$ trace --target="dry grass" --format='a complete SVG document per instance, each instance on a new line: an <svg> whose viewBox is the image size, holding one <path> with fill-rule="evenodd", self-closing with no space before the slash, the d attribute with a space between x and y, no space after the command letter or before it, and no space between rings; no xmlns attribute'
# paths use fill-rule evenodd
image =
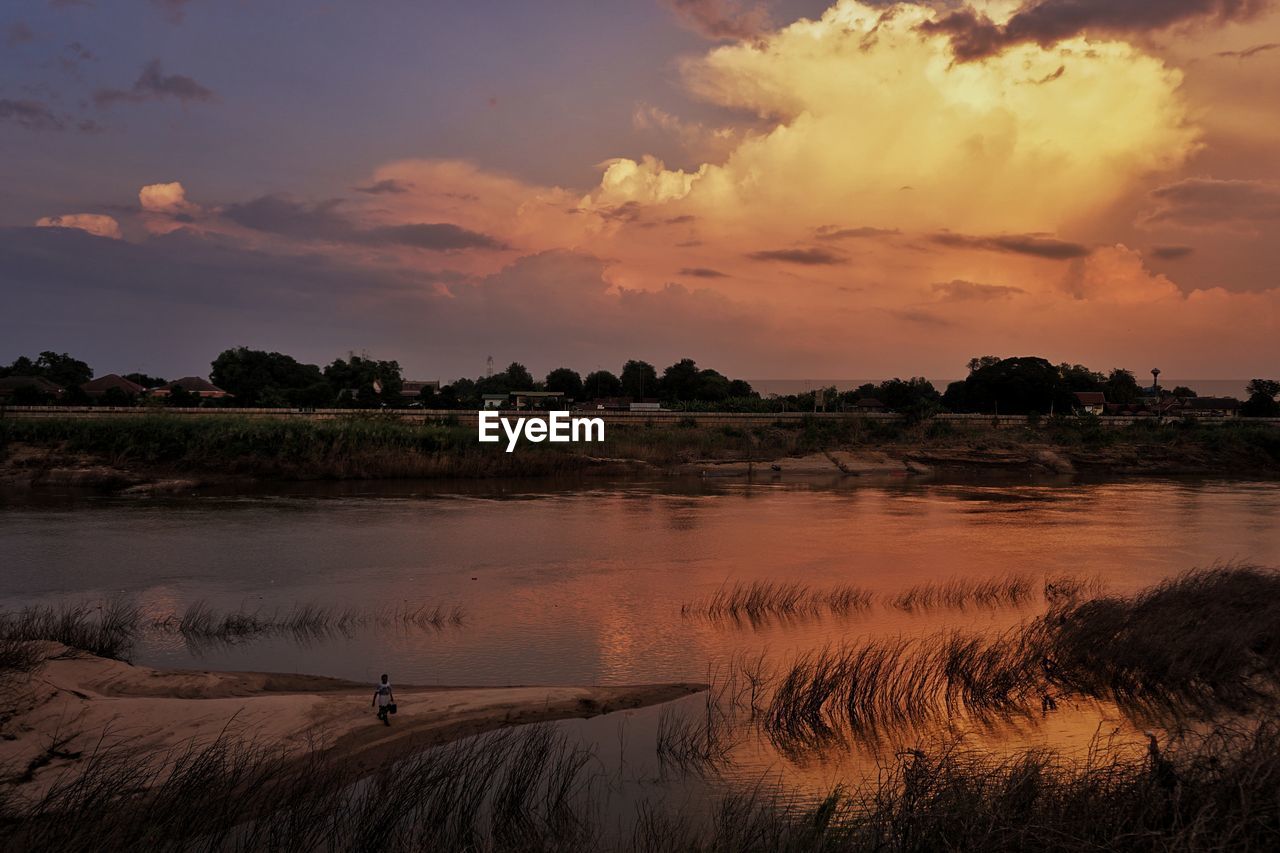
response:
<svg viewBox="0 0 1280 853"><path fill-rule="evenodd" d="M754 581L747 583L739 582L721 587L705 599L684 605L681 612L686 616L700 616L717 620L745 620L754 624L762 624L771 619L793 619L819 616L825 613L842 616L865 610L872 604L872 593L855 585L847 584L828 588L816 589L797 582Z"/></svg>
<svg viewBox="0 0 1280 853"><path fill-rule="evenodd" d="M942 582L932 582L915 585L888 600L891 607L910 612L937 608L964 609L971 607L987 608L1020 604L1030 599L1035 591L1035 581L1027 574L1010 574L1001 577L988 579L955 578Z"/></svg>
<svg viewBox="0 0 1280 853"><path fill-rule="evenodd" d="M191 604L181 615L174 613L153 620L152 627L159 630L178 633L192 642L238 642L266 635L291 635L300 639L318 638L334 634L348 636L359 630L394 627L437 630L464 625L466 612L459 606L442 605L373 609L351 607L341 608L310 603L298 604L288 611L244 610L220 612L201 600Z"/></svg>
<svg viewBox="0 0 1280 853"><path fill-rule="evenodd" d="M570 744L550 726L514 729L423 752L359 778L356 771L316 755L289 762L272 750L224 737L204 746L191 745L155 763L138 762L127 751L100 750L34 805L0 798L0 846L14 850L124 849L222 851L346 850L413 851L648 851L652 853L747 853L821 851L828 853L923 853L940 850L1026 851L1175 851L1272 850L1280 826L1280 723L1270 716L1253 725L1220 726L1200 737L1184 736L1142 751L1099 742L1083 762L1038 749L1002 758L949 745L901 751L870 784L837 788L816 802L761 787L740 787L685 804L642 800L617 817L602 811L610 780L592 776L593 753Z"/></svg>
<svg viewBox="0 0 1280 853"><path fill-rule="evenodd" d="M803 654L781 674L766 715L766 729L781 745L812 745L842 734L874 739L884 730L961 713L978 718L1009 717L1053 707L1059 697L1104 699L1133 714L1210 715L1222 710L1248 712L1274 699L1280 689L1280 573L1247 565L1231 565L1190 572L1136 596L1063 601L1038 618L997 636L947 632L920 639L881 639Z"/></svg>
<svg viewBox="0 0 1280 853"><path fill-rule="evenodd" d="M17 611L0 612L0 642L9 651L4 654L16 662L32 655L28 644L35 641L53 641L103 657L123 659L130 654L139 631L140 610L129 602L110 600L96 605L87 604L48 606L29 606ZM19 651L20 643L27 651Z"/></svg>

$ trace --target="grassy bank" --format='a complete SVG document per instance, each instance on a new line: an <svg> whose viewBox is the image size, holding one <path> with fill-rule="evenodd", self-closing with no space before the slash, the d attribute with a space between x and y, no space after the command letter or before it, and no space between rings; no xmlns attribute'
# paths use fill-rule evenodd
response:
<svg viewBox="0 0 1280 853"><path fill-rule="evenodd" d="M938 422L909 423L868 420L809 420L761 427L700 427L692 422L661 426L611 426L603 443L586 445L522 443L515 453L506 453L502 445L478 443L473 427L445 424L415 424L373 414L333 420L258 419L239 416L198 418L152 415L106 419L0 420L0 457L9 472L94 464L150 476L242 476L290 479L341 479L540 476L641 467L663 468L706 461L769 461L813 452L880 450L903 456L920 452L933 461L980 465L1001 453L1001 464L1038 464L1030 454L1049 449L1080 469L1263 474L1280 472L1280 429L1260 424L1203 425L1138 423L1125 428L1105 428L1087 420L1054 420L1036 428L995 429Z"/></svg>

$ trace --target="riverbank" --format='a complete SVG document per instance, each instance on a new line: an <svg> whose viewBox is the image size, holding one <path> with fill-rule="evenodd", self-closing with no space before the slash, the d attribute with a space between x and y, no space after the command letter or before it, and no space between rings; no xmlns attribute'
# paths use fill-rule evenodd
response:
<svg viewBox="0 0 1280 853"><path fill-rule="evenodd" d="M1060 419L1034 426L998 429L927 421L915 424L870 419L806 420L768 426L700 426L695 423L611 426L604 442L589 444L523 444L514 452L478 442L473 428L459 425L405 422L370 414L330 420L269 420L232 415L194 419L160 414L96 419L0 420L0 485L16 488L79 488L145 494L193 491L204 485L253 480L424 479L686 473L707 476L803 477L890 474L926 475L936 470L1019 470L1054 473L1280 476L1280 429L1268 424L1141 423L1105 428L1089 420Z"/></svg>
<svg viewBox="0 0 1280 853"><path fill-rule="evenodd" d="M288 674L158 670L78 652L56 643L40 644L41 663L28 673L7 672L0 686L0 764L8 793L28 801L38 798L67 773L77 773L96 752L109 751L142 762L167 759L193 745L203 746L228 736L266 745L284 758L323 757L357 771L368 770L428 747L510 726L592 716L674 700L704 688L696 684L664 684L600 687L432 687L400 685L394 690L399 710L389 727L378 722L371 707L372 686L326 677Z"/></svg>

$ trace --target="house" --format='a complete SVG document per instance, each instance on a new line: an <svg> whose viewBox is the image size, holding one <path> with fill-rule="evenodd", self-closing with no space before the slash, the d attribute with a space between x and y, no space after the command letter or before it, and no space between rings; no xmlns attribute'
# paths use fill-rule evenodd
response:
<svg viewBox="0 0 1280 853"><path fill-rule="evenodd" d="M887 407L882 401L873 397L865 396L856 399L851 406L855 412L866 413L882 413L887 411Z"/></svg>
<svg viewBox="0 0 1280 853"><path fill-rule="evenodd" d="M60 398L64 392L64 388L42 377L36 376L12 376L0 379L0 399L10 399L16 396Z"/></svg>
<svg viewBox="0 0 1280 853"><path fill-rule="evenodd" d="M631 397L600 397L579 404L576 408L580 410L595 411L628 411L633 400Z"/></svg>
<svg viewBox="0 0 1280 853"><path fill-rule="evenodd" d="M190 394L196 395L203 399L218 399L230 397L229 393L215 386L207 380L200 377L184 377L148 391L149 396L162 397L169 396L173 388L178 387Z"/></svg>
<svg viewBox="0 0 1280 853"><path fill-rule="evenodd" d="M553 409L566 408L569 401L562 392L544 391L517 391L510 394L515 409L519 410L532 409Z"/></svg>
<svg viewBox="0 0 1280 853"><path fill-rule="evenodd" d="M135 397L143 394L146 390L140 385L117 374L107 374L80 385L80 389L91 398L100 398L113 389L128 397Z"/></svg>
<svg viewBox="0 0 1280 853"><path fill-rule="evenodd" d="M1185 398L1178 410L1185 415L1195 417L1237 417L1242 404L1238 399L1227 397L1197 397L1193 398Z"/></svg>
<svg viewBox="0 0 1280 853"><path fill-rule="evenodd" d="M482 409L487 410L492 410L501 409L508 400L508 394L484 394L482 397Z"/></svg>
<svg viewBox="0 0 1280 853"><path fill-rule="evenodd" d="M433 394L438 393L441 385L439 381L406 380L402 381L401 396L407 400L417 400L425 389L430 389Z"/></svg>
<svg viewBox="0 0 1280 853"><path fill-rule="evenodd" d="M1078 391L1074 395L1077 401L1077 411L1096 416L1104 414L1106 407L1105 393L1098 391Z"/></svg>

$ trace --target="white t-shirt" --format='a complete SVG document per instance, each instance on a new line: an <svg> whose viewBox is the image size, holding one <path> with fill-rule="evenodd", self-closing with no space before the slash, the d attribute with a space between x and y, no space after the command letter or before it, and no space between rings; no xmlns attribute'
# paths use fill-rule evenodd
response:
<svg viewBox="0 0 1280 853"><path fill-rule="evenodd" d="M377 701L379 706L384 706L390 704L392 692L390 682L384 683L379 682L375 687L377 694Z"/></svg>

